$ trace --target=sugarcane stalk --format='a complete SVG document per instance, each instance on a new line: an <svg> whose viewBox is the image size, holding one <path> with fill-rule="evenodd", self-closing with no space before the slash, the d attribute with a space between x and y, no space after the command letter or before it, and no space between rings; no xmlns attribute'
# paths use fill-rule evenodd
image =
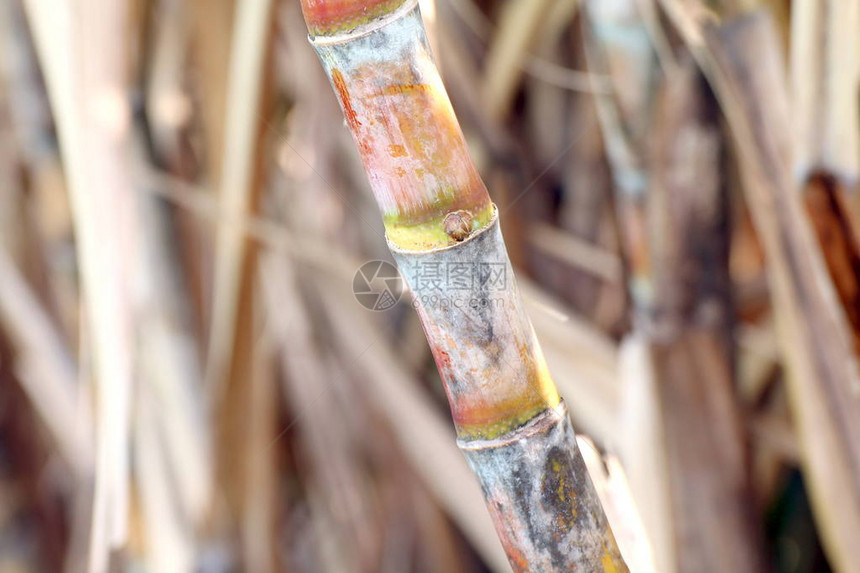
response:
<svg viewBox="0 0 860 573"><path fill-rule="evenodd" d="M627 571L576 445L574 433L522 305L498 223L498 214L471 158L430 51L417 3L413 0L301 0L312 43L330 79L361 156L384 221L388 244L409 286L449 399L460 447L480 481L494 525L514 571Z"/></svg>

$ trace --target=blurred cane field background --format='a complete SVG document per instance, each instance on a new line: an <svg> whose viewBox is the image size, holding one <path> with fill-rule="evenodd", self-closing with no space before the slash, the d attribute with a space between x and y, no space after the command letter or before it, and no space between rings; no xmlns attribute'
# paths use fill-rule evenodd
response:
<svg viewBox="0 0 860 573"><path fill-rule="evenodd" d="M370 311L354 296L354 274L368 261L389 259L381 220L337 102L308 41L298 0L0 0L0 573L47 571L418 573L509 571L472 473L457 448L442 386L408 293L385 311ZM432 48L474 157L492 194L533 325L584 445L584 453L632 572L860 572L860 0L420 0Z"/></svg>

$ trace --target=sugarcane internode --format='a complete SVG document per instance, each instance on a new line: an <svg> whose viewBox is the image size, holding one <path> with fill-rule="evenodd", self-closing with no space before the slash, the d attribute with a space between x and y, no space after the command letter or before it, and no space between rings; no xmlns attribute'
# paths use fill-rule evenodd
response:
<svg viewBox="0 0 860 573"><path fill-rule="evenodd" d="M486 226L492 217L491 200L473 162L427 43L419 13L413 3L400 4L380 18L363 23L350 34L342 33L314 36L313 43L328 73L368 174L371 186L381 211L389 240L401 248L419 250L444 246L457 242L445 231L443 220L450 212L467 211L473 216L471 232ZM304 0L306 14L328 4L317 0ZM333 3L327 8L332 10L340 4ZM355 2L348 5L353 11Z"/></svg>
<svg viewBox="0 0 860 573"><path fill-rule="evenodd" d="M448 397L460 447L482 484L488 507L511 564L517 572L583 571L612 573L627 571L576 445L574 432L521 302L499 226L497 212L473 162L431 54L416 0L301 0L313 44L327 72L363 162L383 218L390 249L410 289Z"/></svg>
<svg viewBox="0 0 860 573"><path fill-rule="evenodd" d="M489 225L466 239L451 246L425 251L406 250L391 244L391 251L417 302L416 306L448 396L454 420L460 439L495 439L523 425L543 411L557 407L560 399L528 319L523 310L496 216Z"/></svg>

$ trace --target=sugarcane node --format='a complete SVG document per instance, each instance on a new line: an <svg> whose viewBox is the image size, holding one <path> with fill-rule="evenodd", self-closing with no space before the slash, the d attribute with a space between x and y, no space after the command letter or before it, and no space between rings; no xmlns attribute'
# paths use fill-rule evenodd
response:
<svg viewBox="0 0 860 573"><path fill-rule="evenodd" d="M446 234L456 242L461 242L470 236L472 231L473 215L467 210L459 210L448 213L443 220L443 228Z"/></svg>

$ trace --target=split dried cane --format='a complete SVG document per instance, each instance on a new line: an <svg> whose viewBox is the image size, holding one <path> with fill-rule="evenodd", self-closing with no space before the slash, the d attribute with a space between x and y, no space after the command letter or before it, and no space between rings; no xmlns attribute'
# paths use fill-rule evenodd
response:
<svg viewBox="0 0 860 573"><path fill-rule="evenodd" d="M415 303L447 392L460 446L481 482L492 517L514 571L557 571L620 572L627 571L578 451L569 418L550 375L522 305L499 228L497 212L472 161L429 48L417 3L413 0L301 0L313 44L327 72L360 153L384 221L390 249L415 297Z"/></svg>

